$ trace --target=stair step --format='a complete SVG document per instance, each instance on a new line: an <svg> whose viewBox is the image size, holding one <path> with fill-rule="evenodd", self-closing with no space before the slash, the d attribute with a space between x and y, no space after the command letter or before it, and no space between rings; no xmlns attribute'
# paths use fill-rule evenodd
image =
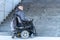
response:
<svg viewBox="0 0 60 40"><path fill-rule="evenodd" d="M6 19L9 15L10 13L15 7L20 1L21 3L21 0L0 0L1 1L0 4L0 23L5 21L3 20Z"/></svg>

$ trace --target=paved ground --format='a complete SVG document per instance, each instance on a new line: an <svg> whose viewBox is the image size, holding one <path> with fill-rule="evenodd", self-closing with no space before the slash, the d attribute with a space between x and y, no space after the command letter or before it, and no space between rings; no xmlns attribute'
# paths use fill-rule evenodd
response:
<svg viewBox="0 0 60 40"><path fill-rule="evenodd" d="M11 36L0 36L0 40L60 40L60 38L56 37L37 37L25 39L18 38L12 39Z"/></svg>

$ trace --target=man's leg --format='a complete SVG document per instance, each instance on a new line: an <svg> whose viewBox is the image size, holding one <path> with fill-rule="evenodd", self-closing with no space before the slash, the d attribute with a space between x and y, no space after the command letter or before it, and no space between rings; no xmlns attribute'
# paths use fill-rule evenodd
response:
<svg viewBox="0 0 60 40"><path fill-rule="evenodd" d="M12 33L12 38L16 37L16 35L17 31L15 30L13 30Z"/></svg>

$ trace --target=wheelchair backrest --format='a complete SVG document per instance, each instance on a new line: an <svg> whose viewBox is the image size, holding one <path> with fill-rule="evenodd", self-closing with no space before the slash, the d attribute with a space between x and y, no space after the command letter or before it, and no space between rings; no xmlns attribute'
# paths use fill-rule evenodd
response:
<svg viewBox="0 0 60 40"><path fill-rule="evenodd" d="M16 17L18 22L21 23L23 22L21 21L20 17L16 16L18 17Z"/></svg>

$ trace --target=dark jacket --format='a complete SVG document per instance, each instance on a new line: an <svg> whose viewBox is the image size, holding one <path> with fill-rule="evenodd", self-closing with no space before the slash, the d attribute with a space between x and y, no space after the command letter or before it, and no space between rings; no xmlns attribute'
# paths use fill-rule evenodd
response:
<svg viewBox="0 0 60 40"><path fill-rule="evenodd" d="M15 13L15 15L17 15L21 18L19 19L26 21L24 20L28 20L29 19L25 16L24 11L17 9Z"/></svg>
<svg viewBox="0 0 60 40"><path fill-rule="evenodd" d="M17 16L19 16L21 20L26 21L30 21L30 19L26 17L23 11L18 9L15 11L14 17L13 15L12 26L13 24L12 29L15 29L18 23L18 21L16 17ZM20 24L19 23L19 25L20 25Z"/></svg>

